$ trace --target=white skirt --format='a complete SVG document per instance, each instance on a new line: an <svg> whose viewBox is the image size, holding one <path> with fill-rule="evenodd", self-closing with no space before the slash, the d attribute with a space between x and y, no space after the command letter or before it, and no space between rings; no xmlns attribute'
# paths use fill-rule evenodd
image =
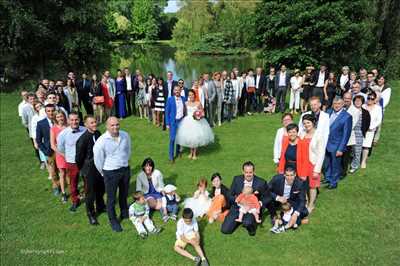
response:
<svg viewBox="0 0 400 266"><path fill-rule="evenodd" d="M194 218L201 217L207 213L211 205L211 199L208 198L206 199L202 197L201 197L197 199L192 197L193 198L187 198L184 202L184 208L191 208L194 214Z"/></svg>
<svg viewBox="0 0 400 266"><path fill-rule="evenodd" d="M192 116L186 116L179 125L176 136L176 144L180 145L184 147L195 148L208 145L210 143L214 142L214 134L212 130L207 121L203 118L199 120L195 120Z"/></svg>
<svg viewBox="0 0 400 266"><path fill-rule="evenodd" d="M365 148L370 148L372 147L372 143L375 135L375 131L367 131L366 134L365 139L364 137L362 146Z"/></svg>

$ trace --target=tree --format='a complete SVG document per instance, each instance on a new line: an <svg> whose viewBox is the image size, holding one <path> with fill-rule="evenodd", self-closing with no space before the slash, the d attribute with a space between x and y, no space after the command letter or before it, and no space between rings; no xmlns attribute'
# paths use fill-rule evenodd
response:
<svg viewBox="0 0 400 266"><path fill-rule="evenodd" d="M139 0L135 0L132 10L132 28L131 32L135 37L137 39L153 40L157 39L160 27L160 15L163 8L166 4L166 1Z"/></svg>
<svg viewBox="0 0 400 266"><path fill-rule="evenodd" d="M106 4L104 0L61 1L47 0L39 1L3 0L0 8L5 14L1 16L1 53L2 63L10 67L15 76L19 76L25 72L33 74L39 69L42 77L44 73L44 69L52 59L62 63L65 67L78 71L91 68L94 66L99 56L108 50L108 33L106 29L104 16Z"/></svg>
<svg viewBox="0 0 400 266"><path fill-rule="evenodd" d="M366 0L348 1L343 0L333 1L318 1L306 0L288 1L265 1L258 6L257 19L257 33L259 45L264 48L264 56L268 64L285 63L297 67L303 67L307 64L316 64L323 62L337 66L350 64L355 67L367 64L369 61L367 52L373 36L372 30L375 23L369 19L373 14L373 8L366 8L370 2Z"/></svg>

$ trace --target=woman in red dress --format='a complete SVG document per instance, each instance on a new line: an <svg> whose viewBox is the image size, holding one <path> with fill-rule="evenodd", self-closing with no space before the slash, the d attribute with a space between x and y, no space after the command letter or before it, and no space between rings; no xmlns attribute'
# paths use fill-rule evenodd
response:
<svg viewBox="0 0 400 266"><path fill-rule="evenodd" d="M104 98L105 117L105 119L106 121L111 114L111 111L113 107L113 99L110 97L108 83L107 78L104 76L103 75L101 82L101 87Z"/></svg>
<svg viewBox="0 0 400 266"><path fill-rule="evenodd" d="M293 168L297 173L297 161L299 156L298 141L298 133L299 129L297 125L294 123L290 123L286 128L287 136L283 136L282 142L281 153L278 165L278 173L280 174L284 174L286 168L289 167Z"/></svg>
<svg viewBox="0 0 400 266"><path fill-rule="evenodd" d="M65 190L66 171L67 165L64 156L58 151L57 146L57 137L61 131L63 131L67 126L67 119L65 113L62 111L56 111L55 116L55 122L53 127L51 127L50 134L50 142L52 150L55 152L56 166L58 170L59 174L59 180L62 194L61 195L61 199L63 203L67 203L67 198Z"/></svg>
<svg viewBox="0 0 400 266"><path fill-rule="evenodd" d="M309 191L308 202L307 207L310 214L315 206L316 194L317 196L317 190L320 186L320 180L321 170L325 155L325 147L324 140L323 136L316 132L316 120L314 115L307 114L303 116L302 122L304 126L305 132L300 135L298 143L298 149L299 153L297 163L297 174L302 180L308 179Z"/></svg>

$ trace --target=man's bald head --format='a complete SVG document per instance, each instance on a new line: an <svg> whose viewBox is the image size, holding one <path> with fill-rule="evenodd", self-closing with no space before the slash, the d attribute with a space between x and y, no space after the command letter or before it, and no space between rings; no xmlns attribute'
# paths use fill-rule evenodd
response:
<svg viewBox="0 0 400 266"><path fill-rule="evenodd" d="M112 116L108 118L106 124L107 131L114 137L118 137L119 133L119 127L120 129L119 121L117 117Z"/></svg>

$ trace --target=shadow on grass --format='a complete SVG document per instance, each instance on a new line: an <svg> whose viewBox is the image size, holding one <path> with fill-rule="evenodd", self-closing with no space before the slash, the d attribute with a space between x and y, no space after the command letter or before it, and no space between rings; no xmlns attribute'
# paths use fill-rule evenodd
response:
<svg viewBox="0 0 400 266"><path fill-rule="evenodd" d="M206 155L210 154L217 153L221 150L220 140L218 136L216 134L215 136L214 143L211 144L204 147L200 147L199 150L199 154L202 155Z"/></svg>

